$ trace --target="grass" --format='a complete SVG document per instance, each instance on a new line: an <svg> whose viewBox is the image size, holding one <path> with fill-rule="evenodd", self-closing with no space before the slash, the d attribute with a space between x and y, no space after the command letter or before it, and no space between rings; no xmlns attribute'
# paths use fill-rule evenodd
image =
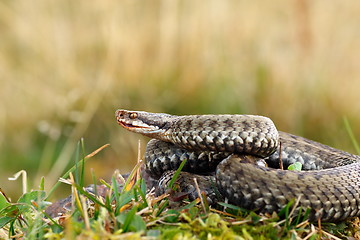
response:
<svg viewBox="0 0 360 240"><path fill-rule="evenodd" d="M95 187L93 194L83 189L84 167L86 160L94 156L108 145L105 145L92 153L80 159L62 178L61 182L69 185L72 190L72 207L64 214L58 217L52 218L45 212L46 207L50 204L47 199L53 190L48 194L43 189L45 178L39 185L39 189L27 191L15 202L11 202L2 190L0 196L0 238L19 239L136 239L340 239L350 236L359 236L360 230L360 220L356 218L339 224L332 224L326 223L319 225L307 222L307 213L294 216L293 211L297 205L296 201L290 203L277 214L267 215L260 215L227 203L221 203L215 208L210 207L200 198L190 202L184 200L182 205L171 208L171 200L167 198L167 194L155 197L154 192L148 190L144 181L139 175L140 160L126 181L115 171L111 184L105 183L109 190L105 196L101 197L97 196ZM173 187L176 179L176 173L174 179L170 182L169 187ZM79 143L78 149L83 149L83 144ZM181 165L177 172L181 171Z"/></svg>

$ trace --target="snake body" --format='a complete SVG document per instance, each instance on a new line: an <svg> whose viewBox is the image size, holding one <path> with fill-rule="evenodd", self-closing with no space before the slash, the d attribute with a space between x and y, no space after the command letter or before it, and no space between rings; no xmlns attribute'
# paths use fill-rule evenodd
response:
<svg viewBox="0 0 360 240"><path fill-rule="evenodd" d="M298 200L297 210L310 208L309 220L337 221L360 215L360 157L301 137L278 131L272 121L266 117L250 115L193 115L177 116L161 113L153 113L138 111L116 110L116 118L119 124L128 130L153 138L148 144L145 156L147 170L155 177L161 177L158 184L164 184L170 179L168 170L176 170L182 160L188 159L185 170L198 174L210 172L210 176L196 175L201 180L199 188L206 188L207 181L214 180L218 191L232 203L244 208L270 213L281 210L289 201ZM280 158L285 167L295 162L301 162L305 171L292 171L272 168L278 167ZM269 166L256 164L259 160L265 160ZM189 188L189 180L183 180L183 186ZM212 191L207 191L211 198L216 194Z"/></svg>

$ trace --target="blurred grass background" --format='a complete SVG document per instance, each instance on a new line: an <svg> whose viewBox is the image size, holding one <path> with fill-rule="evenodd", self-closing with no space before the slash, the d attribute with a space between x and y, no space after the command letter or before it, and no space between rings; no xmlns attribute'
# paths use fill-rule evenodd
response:
<svg viewBox="0 0 360 240"><path fill-rule="evenodd" d="M355 0L341 1L310 0L236 1L231 0L219 1L182 1L96 0L92 1L52 0L6 0L0 2L0 186L9 195L17 198L21 191L20 182L11 182L6 179L23 168L28 172L31 187L36 188L41 176L45 176L47 190L75 160L74 152L79 139L84 136L87 154L107 142L112 145L90 160L86 166L87 175L93 167L98 177L109 179L115 168L127 173L137 160L137 140L141 138L143 150L148 139L126 132L115 123L114 113L117 108L163 112L174 114L241 113L265 115L273 119L279 129L310 138L354 153L354 148L345 130L343 118L348 118L356 136L360 136L360 105L359 101L360 79L360 2ZM57 195L62 196L68 194L66 189Z"/></svg>

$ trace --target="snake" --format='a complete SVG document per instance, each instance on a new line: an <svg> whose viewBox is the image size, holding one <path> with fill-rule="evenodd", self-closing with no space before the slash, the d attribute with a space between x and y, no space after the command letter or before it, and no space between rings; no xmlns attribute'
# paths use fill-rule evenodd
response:
<svg viewBox="0 0 360 240"><path fill-rule="evenodd" d="M199 187L205 189L212 200L216 194L230 203L242 208L264 213L271 213L281 210L291 202L296 202L295 212L309 210L308 218L312 221L336 222L360 215L360 157L302 137L279 131L271 119L263 116L234 114L208 115L184 115L180 116L163 113L156 113L118 109L115 114L117 123L128 130L151 138L147 146L145 156L145 170L158 181L159 186L166 184L184 159L188 159L183 169L182 187L191 188L194 176L200 180ZM287 170L287 167L296 162L301 163L302 167L301 171Z"/></svg>

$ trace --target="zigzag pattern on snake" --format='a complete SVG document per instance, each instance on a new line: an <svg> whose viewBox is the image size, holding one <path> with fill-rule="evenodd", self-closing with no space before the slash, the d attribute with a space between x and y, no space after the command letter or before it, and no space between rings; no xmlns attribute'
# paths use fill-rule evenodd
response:
<svg viewBox="0 0 360 240"><path fill-rule="evenodd" d="M270 213L281 210L290 200L299 200L298 208L310 208L310 220L337 221L360 215L360 157L301 137L278 131L272 121L266 117L250 115L193 115L177 116L161 113L152 113L140 111L116 110L116 118L119 124L128 130L153 138L148 144L145 156L145 162L146 170L155 178L160 178L159 182L160 188L164 188L171 177L172 170L176 170L182 160L188 159L184 169L191 173L184 173L179 181L181 186L189 192L189 197L195 198L197 195L190 192L192 177L196 176L199 181L200 188L206 192L211 203L217 201L215 191L219 191L231 203L247 209ZM304 171L298 172L278 169L280 157L283 161L285 168L296 161L302 163ZM265 160L267 165L263 164Z"/></svg>

